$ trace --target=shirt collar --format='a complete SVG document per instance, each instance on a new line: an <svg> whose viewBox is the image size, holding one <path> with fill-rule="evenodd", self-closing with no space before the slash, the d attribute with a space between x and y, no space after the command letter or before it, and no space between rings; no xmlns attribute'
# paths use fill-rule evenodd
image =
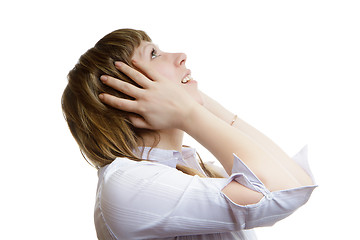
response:
<svg viewBox="0 0 360 240"><path fill-rule="evenodd" d="M147 160L156 162L175 168L177 164L179 164L183 165L184 161L184 159L187 159L195 155L196 150L192 148L188 147L183 147L181 151L181 152L174 150L168 150L157 148L144 147L144 150L141 157L143 159L147 159ZM143 148L139 147L140 152L141 152Z"/></svg>

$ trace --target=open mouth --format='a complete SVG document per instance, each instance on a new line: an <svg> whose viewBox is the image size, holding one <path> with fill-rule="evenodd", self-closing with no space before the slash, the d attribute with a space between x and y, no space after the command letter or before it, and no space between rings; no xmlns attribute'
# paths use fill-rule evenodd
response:
<svg viewBox="0 0 360 240"><path fill-rule="evenodd" d="M190 74L186 76L182 79L182 81L180 82L185 83L186 83L190 81L190 80L194 80L193 79Z"/></svg>

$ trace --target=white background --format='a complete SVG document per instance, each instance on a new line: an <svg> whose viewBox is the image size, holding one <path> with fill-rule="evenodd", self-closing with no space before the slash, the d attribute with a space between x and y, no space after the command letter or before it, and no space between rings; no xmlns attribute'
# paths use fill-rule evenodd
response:
<svg viewBox="0 0 360 240"><path fill-rule="evenodd" d="M293 215L270 228L257 229L259 240L306 239L357 239L358 221L353 217L359 214L359 181L357 175L360 157L359 75L360 53L360 9L358 1L307 0L299 1L185 1L139 1L74 1L15 1L0 4L1 114L1 172L0 239L96 239L93 221L93 210L97 176L96 171L83 160L62 116L60 98L66 83L66 75L82 54L104 35L116 29L127 27L145 30L164 51L185 52L188 56L187 66L191 69L202 90L272 138L291 156L305 144L309 145L310 164L319 185L308 204ZM197 148L204 159L211 159L206 151L188 138L184 141Z"/></svg>

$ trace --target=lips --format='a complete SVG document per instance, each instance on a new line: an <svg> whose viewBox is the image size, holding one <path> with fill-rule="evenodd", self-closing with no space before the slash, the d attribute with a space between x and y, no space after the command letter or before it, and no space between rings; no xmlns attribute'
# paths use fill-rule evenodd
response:
<svg viewBox="0 0 360 240"><path fill-rule="evenodd" d="M190 74L186 75L181 81L182 83L186 83L190 81L190 80L194 80L193 79Z"/></svg>

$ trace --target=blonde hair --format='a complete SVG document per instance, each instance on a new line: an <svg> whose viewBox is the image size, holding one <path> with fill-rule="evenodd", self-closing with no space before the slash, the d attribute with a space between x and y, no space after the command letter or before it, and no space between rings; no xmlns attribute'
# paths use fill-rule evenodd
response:
<svg viewBox="0 0 360 240"><path fill-rule="evenodd" d="M141 41L151 41L150 37L144 32L140 30L126 29L119 29L108 34L96 43L94 47L81 56L78 62L68 75L68 83L62 95L62 107L65 119L73 136L78 144L82 154L87 161L96 168L102 167L110 163L117 157L125 157L137 161L142 161L137 151L143 142L141 134L145 132L150 132L154 137L154 141L153 148L159 141L159 136L153 131L135 128L128 119L129 113L106 105L101 102L98 97L99 94L105 92L121 98L132 99L131 97L113 89L105 85L99 80L100 76L104 74L115 77L121 80L132 84L138 86L134 81L116 69L114 65L114 61L121 61L132 67L131 59L136 48L140 45ZM192 175L202 175L198 171L181 166L176 167L185 173ZM199 158L201 166L209 177L220 177L220 175L213 173L207 169L201 159Z"/></svg>

